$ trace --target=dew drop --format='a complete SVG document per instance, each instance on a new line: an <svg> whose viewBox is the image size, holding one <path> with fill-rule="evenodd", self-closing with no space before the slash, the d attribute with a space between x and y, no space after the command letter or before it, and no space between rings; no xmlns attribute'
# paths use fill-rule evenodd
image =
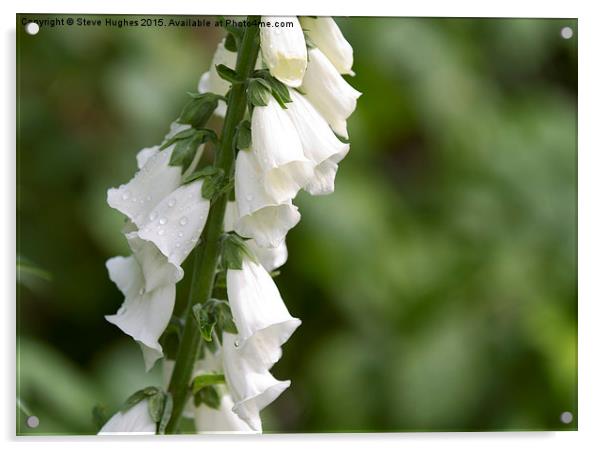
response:
<svg viewBox="0 0 602 450"><path fill-rule="evenodd" d="M179 220L179 224L183 226L187 224L188 222L188 221L187 217L183 217Z"/></svg>
<svg viewBox="0 0 602 450"><path fill-rule="evenodd" d="M234 345L237 349L240 345L239 341L237 340L239 339L235 340Z"/></svg>
<svg viewBox="0 0 602 450"><path fill-rule="evenodd" d="M158 232L159 235L164 235L165 231L164 229L159 229Z"/></svg>
<svg viewBox="0 0 602 450"><path fill-rule="evenodd" d="M156 220L156 219L158 215L155 211L154 211L150 213L149 219L152 221Z"/></svg>
<svg viewBox="0 0 602 450"><path fill-rule="evenodd" d="M177 236L181 238L182 236L183 238L183 232L178 232Z"/></svg>
<svg viewBox="0 0 602 450"><path fill-rule="evenodd" d="M146 201L151 201L152 199L153 198L149 195L146 197Z"/></svg>
<svg viewBox="0 0 602 450"><path fill-rule="evenodd" d="M163 217L159 219L159 224L164 225L168 222L167 218Z"/></svg>
<svg viewBox="0 0 602 450"><path fill-rule="evenodd" d="M248 193L245 197L247 201L252 201L253 199L253 195L249 194Z"/></svg>
<svg viewBox="0 0 602 450"><path fill-rule="evenodd" d="M127 191L122 194L122 200L127 201L130 197L129 191L128 193Z"/></svg>
<svg viewBox="0 0 602 450"><path fill-rule="evenodd" d="M176 243L176 248L180 248L181 246L181 244L180 243Z"/></svg>
<svg viewBox="0 0 602 450"><path fill-rule="evenodd" d="M176 200L172 198L168 202L168 206L171 207L175 206L176 202Z"/></svg>

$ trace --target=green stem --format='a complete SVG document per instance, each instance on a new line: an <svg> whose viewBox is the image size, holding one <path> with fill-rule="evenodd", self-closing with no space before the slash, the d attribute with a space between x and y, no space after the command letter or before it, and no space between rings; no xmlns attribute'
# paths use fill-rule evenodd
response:
<svg viewBox="0 0 602 450"><path fill-rule="evenodd" d="M201 243L195 250L193 271L184 329L169 387L169 391L173 398L173 409L170 421L165 432L171 434L175 433L186 402L190 394L189 386L194 366L198 356L201 336L191 312L195 303L204 303L210 298L220 253L220 238L223 232L223 223L228 197L227 192L212 201L206 225L201 238ZM215 164L217 168L222 168L227 176L232 176L235 157L234 139L237 125L243 120L247 104L247 97L244 83L233 84L229 97L228 106L222 131L219 149ZM254 69L259 50L259 28L250 26L245 29L238 53L236 72L243 79L247 79ZM251 22L259 18L255 16L249 16L247 21Z"/></svg>

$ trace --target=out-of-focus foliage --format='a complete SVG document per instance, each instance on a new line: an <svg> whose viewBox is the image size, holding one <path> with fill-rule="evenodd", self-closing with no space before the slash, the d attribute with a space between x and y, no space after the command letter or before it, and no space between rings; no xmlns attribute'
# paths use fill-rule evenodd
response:
<svg viewBox="0 0 602 450"><path fill-rule="evenodd" d="M355 50L355 77L349 80L363 94L349 123L352 150L340 167L335 194L327 197L298 197L303 221L289 234L290 259L276 280L292 313L303 321L274 370L277 377L294 380L291 388L264 413L266 431L522 430L576 428L559 420L563 411L577 412L576 349L576 145L577 42L560 38L561 27L577 28L575 20L352 18L338 21ZM18 245L21 280L18 299L18 397L28 412L41 418L35 431L24 427L25 412L17 412L18 433L94 433L91 408L102 403L110 415L129 394L144 386L161 383L160 365L146 375L137 345L102 318L118 309L122 297L107 277L104 261L128 250L119 231L124 218L106 205L106 189L127 181L134 173L136 151L159 142L208 65L223 30L179 28L110 28L102 27L42 28L38 36L28 36L18 26Z"/></svg>

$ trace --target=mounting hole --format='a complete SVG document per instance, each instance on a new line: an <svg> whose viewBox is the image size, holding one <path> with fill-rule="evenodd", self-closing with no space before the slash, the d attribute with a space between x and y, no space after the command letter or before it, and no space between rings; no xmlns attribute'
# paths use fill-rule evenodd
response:
<svg viewBox="0 0 602 450"><path fill-rule="evenodd" d="M562 38L567 40L572 38L573 36L573 32L572 28L567 26L562 28L560 33Z"/></svg>
<svg viewBox="0 0 602 450"><path fill-rule="evenodd" d="M572 423L573 419L573 414L567 410L560 415L560 421L565 424L569 424Z"/></svg>
<svg viewBox="0 0 602 450"><path fill-rule="evenodd" d="M30 428L37 428L39 425L39 418L36 416L29 416L26 420L26 425Z"/></svg>
<svg viewBox="0 0 602 450"><path fill-rule="evenodd" d="M35 35L39 32L40 28L38 24L33 22L30 22L25 25L25 30L27 34L31 35Z"/></svg>

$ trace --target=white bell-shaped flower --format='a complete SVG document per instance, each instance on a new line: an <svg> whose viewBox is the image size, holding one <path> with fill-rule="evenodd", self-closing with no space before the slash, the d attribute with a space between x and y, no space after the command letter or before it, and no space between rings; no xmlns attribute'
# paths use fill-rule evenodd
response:
<svg viewBox="0 0 602 450"><path fill-rule="evenodd" d="M235 175L235 194L237 199L238 217L234 225L236 232L244 237L253 238L260 247L276 247L281 244L285 237L287 232L299 222L300 216L298 209L289 199L281 202L266 192L262 178L262 172L253 150L239 151L236 162Z"/></svg>
<svg viewBox="0 0 602 450"><path fill-rule="evenodd" d="M261 350L256 348L252 345L242 346L237 341L241 338L229 333L223 333L223 345L224 373L229 391L234 402L233 411L255 431L261 431L261 422L259 412L271 403L286 389L290 386L290 381L280 381L274 378L266 367Z"/></svg>
<svg viewBox="0 0 602 450"><path fill-rule="evenodd" d="M118 256L108 260L106 264L110 278L124 295L125 300L115 315L105 316L106 320L115 325L138 342L142 349L145 362L146 369L150 370L156 361L163 356L162 348L158 341L170 320L175 302L175 284L162 285L148 292L145 288L145 282L142 268L134 256L124 257Z"/></svg>
<svg viewBox="0 0 602 450"><path fill-rule="evenodd" d="M156 424L152 419L149 412L149 403L146 399L139 402L124 412L119 412L112 416L99 431L98 435L111 435L130 434L145 435L156 434Z"/></svg>
<svg viewBox="0 0 602 450"><path fill-rule="evenodd" d="M313 163L304 156L303 150L294 126L285 110L271 96L266 107L254 107L251 121L252 143L253 147L252 151L256 153L257 160L262 170L263 180L265 191L279 203L293 199L301 188L306 185L313 173Z"/></svg>
<svg viewBox="0 0 602 450"><path fill-rule="evenodd" d="M125 234L127 240L134 257L139 265L144 282L143 289L146 291L151 291L155 288L179 282L184 277L184 272L182 268L173 264L168 261L166 256L151 242L142 239L138 236L138 232L134 231Z"/></svg>
<svg viewBox="0 0 602 450"><path fill-rule="evenodd" d="M232 69L235 69L237 57L237 53L229 51L225 47L225 38L218 45L212 59L211 65L209 70L202 74L198 86L198 91L201 93L211 92L215 94L224 96L230 88L231 84L219 76L215 66L222 64ZM225 117L226 108L226 104L220 101L214 113L221 117Z"/></svg>
<svg viewBox="0 0 602 450"><path fill-rule="evenodd" d="M148 157L152 150L144 149L137 157L139 163L144 162L142 167L129 182L118 187L109 189L107 195L107 201L110 206L124 214L135 224L140 227L147 222L152 211L164 198L175 190L181 183L181 168L177 166L170 166L169 163L174 145L164 150L155 152L152 156Z"/></svg>
<svg viewBox="0 0 602 450"><path fill-rule="evenodd" d="M264 267L266 271L271 272L277 269L286 263L288 256L288 250L285 241L283 241L276 247L259 247L254 239L248 239L245 243L251 252L256 256L259 263Z"/></svg>
<svg viewBox="0 0 602 450"><path fill-rule="evenodd" d="M292 89L291 94L292 103L287 104L287 112L297 131L305 156L315 164L314 175L304 189L313 195L324 195L334 192L334 181L339 162L345 157L349 150L349 144L341 142L332 131L326 121L307 99Z"/></svg>
<svg viewBox="0 0 602 450"><path fill-rule="evenodd" d="M252 429L250 425L239 417L232 409L234 406L234 402L230 394L224 389L219 389L222 391L219 409L212 408L205 404L201 404L199 407L195 408L194 415L194 419L196 431L200 433L207 434L233 433L236 434L253 434L261 431L261 425L258 430ZM259 416L252 421L256 424L261 423Z"/></svg>
<svg viewBox="0 0 602 450"><path fill-rule="evenodd" d="M247 257L244 257L241 270L228 269L226 278L228 299L233 318L238 330L239 343L242 349L248 344L264 349L263 359L270 368L281 356L281 347L290 337L297 327L301 324L300 320L291 316L272 278L263 266Z"/></svg>
<svg viewBox="0 0 602 450"><path fill-rule="evenodd" d="M338 135L348 138L346 123L347 118L352 114L356 107L357 100L361 94L346 82L338 72L336 68L317 47L309 50L307 71L301 89L306 94L307 98L322 115Z"/></svg>
<svg viewBox="0 0 602 450"><path fill-rule="evenodd" d="M330 17L301 17L300 22L306 34L309 38L324 54L341 74L353 74L352 68L353 64L353 48L345 38L334 20Z"/></svg>
<svg viewBox="0 0 602 450"><path fill-rule="evenodd" d="M288 252L285 240L275 247L260 247L254 239L248 239L245 243L251 252L255 255L262 266L269 272L270 272L280 267L286 263L288 256ZM224 231L226 232L235 231L236 224L239 221L237 201L229 201L226 208L224 220Z"/></svg>
<svg viewBox="0 0 602 450"><path fill-rule="evenodd" d="M290 17L263 17L262 20L271 23L270 27L261 27L260 32L260 43L263 59L273 77L292 87L300 87L307 65L307 49L304 35L301 26L297 17L292 16ZM292 23L292 26L284 26L287 22Z"/></svg>
<svg viewBox="0 0 602 450"><path fill-rule="evenodd" d="M148 214L147 220L140 222L138 236L143 239L155 244L160 251L167 257L169 262L175 265L181 265L196 244L205 225L209 210L210 202L202 196L201 192L203 180L199 180L179 187L164 197ZM157 184L162 183L159 178Z"/></svg>

